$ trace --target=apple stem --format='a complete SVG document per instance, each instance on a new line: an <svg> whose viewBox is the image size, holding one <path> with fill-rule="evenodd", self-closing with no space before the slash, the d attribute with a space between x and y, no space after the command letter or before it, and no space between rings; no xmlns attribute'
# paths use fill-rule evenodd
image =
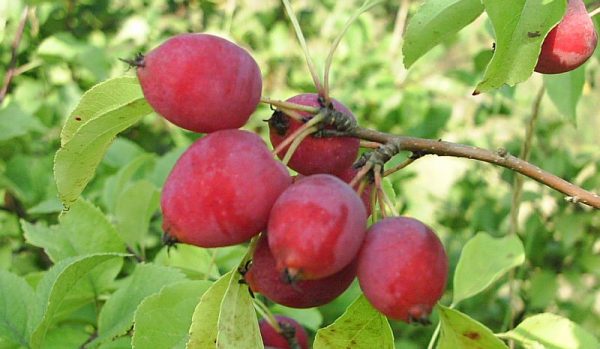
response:
<svg viewBox="0 0 600 349"><path fill-rule="evenodd" d="M278 322L275 317L271 312L270 310L263 302L256 298L254 298L253 301L254 306L256 310L262 318L264 318L267 323L277 331L275 332L281 333L282 331L281 327L280 327Z"/></svg>
<svg viewBox="0 0 600 349"><path fill-rule="evenodd" d="M384 192L382 186L381 180L381 176L382 166L378 164L374 166L373 171L374 173L375 185L377 193L377 198L379 205L381 215L382 219L387 217L387 204L384 198Z"/></svg>
<svg viewBox="0 0 600 349"><path fill-rule="evenodd" d="M282 158L282 163L287 166L291 158L299 146L300 144L305 138L314 133L318 130L318 128L314 126L307 128L296 137L294 139L287 151L283 159Z"/></svg>
<svg viewBox="0 0 600 349"><path fill-rule="evenodd" d="M368 163L364 164L355 176L350 182L349 185L352 187L356 186L357 183L362 180L367 173L373 168L373 163L367 162Z"/></svg>
<svg viewBox="0 0 600 349"><path fill-rule="evenodd" d="M436 341L439 335L441 327L441 324L438 322L433 334L427 347L427 349L433 349Z"/></svg>
<svg viewBox="0 0 600 349"><path fill-rule="evenodd" d="M280 153L283 149L291 143L303 132L307 129L315 125L320 122L323 118L322 114L318 114L312 118L303 125L296 130L280 143L273 151L273 155Z"/></svg>
<svg viewBox="0 0 600 349"><path fill-rule="evenodd" d="M273 106L280 108L290 109L296 111L302 111L310 113L315 114L319 112L320 108L289 102L278 100L274 100L267 97L261 97L261 102Z"/></svg>
<svg viewBox="0 0 600 349"><path fill-rule="evenodd" d="M281 107L278 108L278 109L288 116L295 120L300 122L304 122L305 118L300 114L298 112L294 110Z"/></svg>
<svg viewBox="0 0 600 349"><path fill-rule="evenodd" d="M310 56L309 50L297 18L290 4L289 0L282 0L287 13L292 23L295 33L304 53L307 64L314 83L319 95L323 95L324 91L323 87L320 80L318 76L313 62Z"/></svg>
<svg viewBox="0 0 600 349"><path fill-rule="evenodd" d="M365 148L372 149L376 149L380 147L381 145L381 143L367 141L361 140L360 143L360 147Z"/></svg>
<svg viewBox="0 0 600 349"><path fill-rule="evenodd" d="M401 170L405 168L417 160L421 156L415 157L416 156L411 156L405 160L401 163L394 167L385 171L383 175L385 177L396 172Z"/></svg>
<svg viewBox="0 0 600 349"><path fill-rule="evenodd" d="M342 30L339 35L335 38L333 42L329 53L327 57L325 62L324 75L324 87L323 96L325 101L329 102L330 99L329 94L329 75L333 57L334 53L339 45L342 39L351 25L351 24L355 22L361 14L367 11L376 5L382 2L382 0L378 0L371 3L370 4L370 0L365 0L359 9L358 8L345 24Z"/></svg>

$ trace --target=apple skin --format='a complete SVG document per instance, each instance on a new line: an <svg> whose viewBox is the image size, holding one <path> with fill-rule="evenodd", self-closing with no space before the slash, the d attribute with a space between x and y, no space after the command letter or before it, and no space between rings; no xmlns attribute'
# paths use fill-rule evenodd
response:
<svg viewBox="0 0 600 349"><path fill-rule="evenodd" d="M277 349L290 349L290 345L282 334L278 333L268 322L263 319L259 323L260 330L264 345L267 346L265 349L269 347ZM300 347L300 349L308 349L308 335L302 326L295 320L285 316L275 315L275 318L280 325L283 323L293 327L295 330L295 336Z"/></svg>
<svg viewBox="0 0 600 349"><path fill-rule="evenodd" d="M303 175L308 175L324 173L337 175L351 166L358 156L360 141L358 138L350 137L333 137L317 138L309 136L303 140L294 153L289 161L288 166ZM289 120L289 127L284 134L280 134L270 122L270 141L275 148L291 134L304 124L285 115L285 118ZM314 107L320 107L317 94L311 93L305 93L290 98L285 102L289 102ZM333 99L331 101L335 110L343 113L355 120L355 117L350 110L337 100ZM281 159L283 159L289 147L289 145L276 155ZM307 118L313 118L308 112L299 112L300 115Z"/></svg>
<svg viewBox="0 0 600 349"><path fill-rule="evenodd" d="M169 39L145 55L137 68L137 74L145 97L154 110L175 125L194 132L207 133L225 129L235 129L244 125L255 110L261 97L262 83L261 71L252 56L241 47L225 39L212 35L199 33L177 35Z"/></svg>
<svg viewBox="0 0 600 349"><path fill-rule="evenodd" d="M559 24L553 28L544 40L535 71L544 74L559 74L573 70L585 63L592 55L597 45L598 36L593 23L586 10L585 5L582 0L568 0L567 12Z"/></svg>
<svg viewBox="0 0 600 349"><path fill-rule="evenodd" d="M283 164L275 160L262 139L257 134L241 130L220 130L212 133L196 141L182 155L173 168L166 181L161 194L161 207L163 215L163 229L169 236L179 242L204 247L219 247L235 245L248 240L266 228L270 211L275 201L290 184L292 180Z"/></svg>
<svg viewBox="0 0 600 349"><path fill-rule="evenodd" d="M414 322L427 323L428 317L436 303L443 295L448 275L448 260L443 245L435 233L427 226L418 220L407 217L388 217L379 221L370 227L358 258L358 265L357 276L361 288L365 296L374 307L389 318L410 323Z"/></svg>

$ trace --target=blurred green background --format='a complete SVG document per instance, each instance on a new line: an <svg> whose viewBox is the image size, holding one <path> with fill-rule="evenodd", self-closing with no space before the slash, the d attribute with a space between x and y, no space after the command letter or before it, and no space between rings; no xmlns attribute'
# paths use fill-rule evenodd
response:
<svg viewBox="0 0 600 349"><path fill-rule="evenodd" d="M282 5L277 0L204 1L134 0L35 1L3 0L0 4L0 82L4 79L11 56L10 48L27 2L29 7L27 23L17 54L16 73L0 111L0 268L25 276L37 275L50 266L42 250L25 243L18 219L54 224L62 207L57 198L52 175L52 159L60 144L59 135L65 119L86 90L107 78L135 73L118 58L131 58L138 52L146 52L174 34L186 32L211 32L228 38L249 50L261 67L264 81L263 96L281 100L302 92L315 92L301 51ZM360 17L344 37L334 57L331 80L331 95L351 108L361 125L392 133L453 141L493 149L504 147L512 154L519 154L536 95L544 83L538 73L522 84L475 97L470 96L492 54L493 34L485 15L428 54L407 71L402 65L401 36L404 25L400 3L408 9L408 18L418 8L420 1L385 1ZM528 315L546 311L566 316L596 334L600 328L600 215L591 209L567 203L562 195L530 180L525 180L517 230L526 247L527 262L514 279L516 293L511 298L506 277L482 294L461 304L458 308L497 332L507 330L506 309L513 308L517 322ZM514 172L469 160L428 156L390 177L396 204L402 214L413 216L432 226L446 245L453 270L465 240L482 231L498 237L509 233ZM532 145L531 162L589 190L600 191L600 49L595 55L584 67L586 80L575 123L559 113L546 95L542 100ZM119 215L114 200L120 194L112 183L136 159L145 159L133 170L130 181L149 180L157 191L179 153L198 136L178 129L153 114L120 136L113 144L84 195L113 219ZM292 1L319 72L335 37L361 1ZM294 312L312 331L335 320L359 291L356 286L327 307ZM399 348L424 348L434 328L392 323ZM149 259L160 250L161 219L156 201L148 215L150 233L144 247ZM261 105L246 127L265 136L270 109ZM233 266L242 249L231 248L217 253L217 264L222 272ZM449 304L452 282L442 303ZM392 164L403 160L402 154Z"/></svg>

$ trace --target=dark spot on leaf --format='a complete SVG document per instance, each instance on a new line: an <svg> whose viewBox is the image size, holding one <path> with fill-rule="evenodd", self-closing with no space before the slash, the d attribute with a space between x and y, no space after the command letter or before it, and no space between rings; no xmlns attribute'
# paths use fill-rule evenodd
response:
<svg viewBox="0 0 600 349"><path fill-rule="evenodd" d="M482 337L481 336L478 332L471 331L467 331L469 332L464 332L463 335L464 336L472 340L478 340Z"/></svg>
<svg viewBox="0 0 600 349"><path fill-rule="evenodd" d="M539 31L534 31L536 32L528 32L527 34L529 38L533 38L541 36L541 35Z"/></svg>
<svg viewBox="0 0 600 349"><path fill-rule="evenodd" d="M77 116L75 118L76 121L80 121L83 119L81 117Z"/></svg>

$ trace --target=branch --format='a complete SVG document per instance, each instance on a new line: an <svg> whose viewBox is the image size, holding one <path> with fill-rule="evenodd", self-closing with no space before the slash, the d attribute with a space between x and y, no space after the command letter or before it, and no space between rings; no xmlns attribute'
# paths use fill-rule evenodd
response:
<svg viewBox="0 0 600 349"><path fill-rule="evenodd" d="M364 140L377 142L385 144L386 151L385 155L390 157L401 151L409 151L422 155L429 155L448 156L472 159L490 163L510 169L567 195L567 201L585 204L600 210L600 196L594 193L585 190L528 162L511 155L504 149L500 149L496 152L472 146L437 140L426 139L404 136L393 135L365 128L356 127L347 134Z"/></svg>
<svg viewBox="0 0 600 349"><path fill-rule="evenodd" d="M566 200L573 203L581 203L600 210L600 196L575 185L526 161L509 154L505 149L500 148L496 152L472 146L443 141L396 135L386 133L361 127L356 124L356 120L330 107L324 107L319 108L317 113L323 117L322 121L315 125L318 130L312 136L317 137L355 137L365 141L374 142L382 144L379 148L371 152L365 153L360 157L355 166L364 168L358 173L370 171L376 165L382 165L401 151L409 151L413 153L413 159L426 155L448 156L471 159L486 162L512 170L567 195ZM349 185L354 186L360 178L358 174ZM274 101L263 99L264 103L270 104Z"/></svg>
<svg viewBox="0 0 600 349"><path fill-rule="evenodd" d="M29 6L25 6L18 25L16 33L11 45L11 57L6 74L4 78L3 84L0 90L0 105L1 105L8 91L11 82L15 74L16 68L17 58L18 52L18 48L20 44L24 30L25 24L27 20L29 10Z"/></svg>

